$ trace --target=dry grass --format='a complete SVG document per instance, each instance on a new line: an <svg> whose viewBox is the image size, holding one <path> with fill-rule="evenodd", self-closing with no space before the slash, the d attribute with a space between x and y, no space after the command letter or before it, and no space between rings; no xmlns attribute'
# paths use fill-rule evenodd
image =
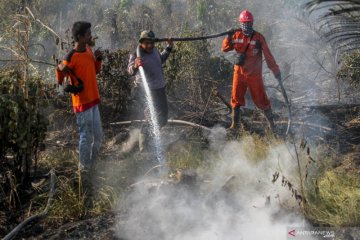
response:
<svg viewBox="0 0 360 240"><path fill-rule="evenodd" d="M105 186L99 189L96 189L92 197L89 196L87 192L85 192L82 186L76 187L71 179L60 177L58 180L58 191L55 197L55 200L50 212L49 219L48 217L49 222L54 222L59 223L70 222L74 221L88 217L93 217L101 214L111 209L113 205L117 200L117 195L111 186Z"/></svg>
<svg viewBox="0 0 360 240"><path fill-rule="evenodd" d="M93 176L93 181L97 183L93 188L93 194L90 196L81 183L82 182L77 170L78 162L78 155L74 150L66 149L44 153L39 163L43 169L54 168L58 170L57 172L56 193L54 197L54 200L49 212L48 218L46 218L45 224L56 224L60 225L69 222L77 221L85 218L97 216L111 209L118 199L118 195L112 186L108 186L102 181L98 179L98 176ZM41 193L32 199L33 206L38 206L39 212L45 206L47 197L46 189L37 189ZM41 187L46 188L46 184Z"/></svg>
<svg viewBox="0 0 360 240"><path fill-rule="evenodd" d="M305 216L314 223L338 227L341 226L356 226L360 225L360 212L355 210L360 208L360 177L358 169L354 160L355 154L350 154L343 156L341 160L342 165L335 169L332 167L335 158L339 158L335 151L324 145L314 148L303 142L299 147L297 142L296 144L298 148L299 166L301 169L301 173L295 172L290 176L286 176L295 181L290 183L285 177L283 186L290 188L289 194L292 194L296 199L304 208ZM198 170L206 174L206 169L210 169L213 164L217 162L216 152L209 149L205 149L190 142L182 145L169 153L168 154L168 163L171 170L180 169L187 169ZM267 155L272 148L284 143L284 141L275 137L270 133L265 136L259 136L245 132L241 132L240 136L233 137L229 137L231 141L239 141L243 143L244 153L249 161L255 164L267 159ZM300 176L303 180L304 184L304 193L299 189L295 191L300 185Z"/></svg>
<svg viewBox="0 0 360 240"><path fill-rule="evenodd" d="M86 201L86 195L83 191L76 189L71 179L64 177L59 177L57 183L57 193L53 204L51 208L48 220L51 222L62 222L60 223L81 219L87 214L87 210L85 205Z"/></svg>
<svg viewBox="0 0 360 240"><path fill-rule="evenodd" d="M78 155L74 149L65 148L63 149L59 149L47 151L43 153L39 160L39 168L50 169L54 168L57 169L67 169L73 171L77 169L78 163Z"/></svg>
<svg viewBox="0 0 360 240"><path fill-rule="evenodd" d="M266 159L269 149L283 143L281 140L276 138L273 134L269 132L264 136L260 136L255 134L251 134L247 132L243 132L241 141L243 142L244 150L246 158L250 160L251 162L255 164L261 161Z"/></svg>
<svg viewBox="0 0 360 240"><path fill-rule="evenodd" d="M348 171L355 168L352 154L345 156L340 167L334 169L330 166L335 156L326 146L321 146L309 153L305 148L299 147L303 152L300 156L301 166L305 180L305 196L307 201L304 205L306 217L315 223L333 226L356 226L360 224L360 213L354 210L360 208L360 180L358 171ZM69 177L60 177L57 184L57 191L48 222L60 224L98 215L111 209L118 199L126 184L139 170L144 162L135 156L129 156L126 161L116 162L119 166L114 169L115 162L108 163L112 166L109 171L107 161L100 163L99 167L106 172L106 176L97 187L96 192L89 206L86 195L76 182L76 179ZM200 170L199 174L205 174L217 161L216 151L204 147L204 143L198 139L180 143L176 148L172 148L167 154L168 166L173 173L178 169L187 170ZM247 159L255 164L266 159L270 149L284 142L269 134L263 137L241 131L241 135L234 138L228 137L233 141L241 141ZM76 152L69 150L53 152L44 156L42 162L43 166L52 167L57 166L62 169L76 169L78 160ZM299 176L295 172L292 179L297 181ZM43 199L38 197L37 202L41 202L47 198L45 194ZM308 159L314 154L314 162ZM309 175L306 179L305 174Z"/></svg>
<svg viewBox="0 0 360 240"><path fill-rule="evenodd" d="M342 65L338 73L338 77L349 82L351 84L358 89L359 89L360 85L359 78L360 80L360 51L358 50L345 55L342 62Z"/></svg>
<svg viewBox="0 0 360 240"><path fill-rule="evenodd" d="M354 227L360 225L360 212L356 210L360 208L360 174L359 169L355 162L356 155L352 154L348 154L340 158L341 165L335 168L331 167L332 158L339 157L334 155L326 155L323 159L314 175L310 178L305 188L308 202L305 209L305 213L308 218L315 223L325 225L337 227Z"/></svg>
<svg viewBox="0 0 360 240"><path fill-rule="evenodd" d="M200 147L190 143L188 143L183 146L175 151L172 152L167 155L168 166L171 170L182 169L198 169L199 167L203 167L204 162L204 150L200 148Z"/></svg>
<svg viewBox="0 0 360 240"><path fill-rule="evenodd" d="M208 146L204 148L200 139L194 140L180 144L177 148L173 148L167 155L167 163L171 172L175 172L177 169L186 170L197 170L198 173L202 175L207 176L211 169L221 160L221 156L218 155L219 151ZM241 131L240 134L228 134L227 139L229 141L240 141L244 150L245 158L255 165L258 163L267 159L267 155L270 149L271 148L283 143L283 141L275 137L270 133L265 136L261 136L248 133L250 132Z"/></svg>
<svg viewBox="0 0 360 240"><path fill-rule="evenodd" d="M92 215L99 215L105 212L110 211L117 202L119 198L118 194L113 187L109 186L104 186L97 191L97 195L94 200L92 209L90 211Z"/></svg>

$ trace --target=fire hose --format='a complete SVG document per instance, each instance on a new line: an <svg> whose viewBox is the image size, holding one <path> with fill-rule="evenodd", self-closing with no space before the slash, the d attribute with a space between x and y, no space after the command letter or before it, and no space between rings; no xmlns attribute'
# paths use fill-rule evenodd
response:
<svg viewBox="0 0 360 240"><path fill-rule="evenodd" d="M173 38L157 38L156 37L155 42L164 42L169 40L170 39L174 42L182 41L184 42L189 41L193 41L204 40L216 38L228 35L237 31L239 31L242 29L235 29L233 30L232 30L224 32L217 34L209 35L205 36L193 37Z"/></svg>
<svg viewBox="0 0 360 240"><path fill-rule="evenodd" d="M30 223L43 218L47 216L49 212L50 208L52 204L55 192L55 188L56 178L55 171L53 168L49 173L48 175L50 179L50 182L48 198L46 206L43 212L28 218L24 221L18 225L8 234L2 239L5 240L10 240L14 238L26 225Z"/></svg>

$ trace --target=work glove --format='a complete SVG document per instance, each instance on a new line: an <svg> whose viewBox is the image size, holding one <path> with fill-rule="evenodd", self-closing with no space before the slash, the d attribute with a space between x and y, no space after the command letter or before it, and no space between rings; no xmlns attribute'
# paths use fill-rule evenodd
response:
<svg viewBox="0 0 360 240"><path fill-rule="evenodd" d="M232 41L232 38L236 31L236 30L232 28L227 30L228 34L228 37L227 37L230 42Z"/></svg>
<svg viewBox="0 0 360 240"><path fill-rule="evenodd" d="M282 77L281 72L280 72L276 74L275 77L278 81L282 81Z"/></svg>

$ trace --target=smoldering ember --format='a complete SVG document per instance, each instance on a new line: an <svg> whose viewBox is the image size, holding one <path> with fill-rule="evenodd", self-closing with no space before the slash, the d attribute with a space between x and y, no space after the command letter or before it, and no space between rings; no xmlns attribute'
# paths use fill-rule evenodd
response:
<svg viewBox="0 0 360 240"><path fill-rule="evenodd" d="M360 239L360 1L290 0L263 1L259 0L146 0L0 0L0 235L3 240L18 239L216 240Z"/></svg>

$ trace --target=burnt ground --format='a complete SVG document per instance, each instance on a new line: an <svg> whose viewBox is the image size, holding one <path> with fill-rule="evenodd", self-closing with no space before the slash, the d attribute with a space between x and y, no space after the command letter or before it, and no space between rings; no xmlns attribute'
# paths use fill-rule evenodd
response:
<svg viewBox="0 0 360 240"><path fill-rule="evenodd" d="M306 140L315 144L325 144L331 147L337 151L339 155L350 154L354 155L355 168L360 167L360 105L330 105L328 106L315 106L299 108L294 110L293 129L294 135L298 138L305 138ZM42 221L30 225L23 229L18 237L24 239L116 239L113 234L112 228L117 220L116 214L110 211L99 216L65 224L59 227L53 228L49 225L42 224ZM64 112L56 112L50 117L56 123L48 134L47 143L47 151L52 151L55 149L76 148L78 136L74 118L69 111L65 113L67 117L61 121L56 120L64 116ZM262 115L257 111L249 110L245 110L242 115L244 128L249 131L260 135L264 134L264 127L266 124ZM115 145L120 143L130 136L128 128L110 126L108 121L104 123L107 137L107 144ZM209 126L220 125L227 126L220 120L229 121L229 116L225 114L217 117L218 121L212 121L214 116L206 117L200 121ZM286 128L287 119L283 119L278 116L277 121L283 133ZM136 179L132 176L120 183L128 186ZM138 155L136 147L128 153ZM105 147L104 152L104 156L112 154ZM190 119L183 118L186 120L194 120L197 114L193 114ZM120 214L126 222L126 211ZM143 174L152 163L146 162L150 165L141 170ZM334 159L334 166L340 164L338 159ZM39 175L47 171L39 169ZM19 216L18 221L23 218ZM313 123L307 126L306 123Z"/></svg>
<svg viewBox="0 0 360 240"><path fill-rule="evenodd" d="M114 212L109 212L97 217L81 221L74 223L69 223L62 226L56 229L42 229L46 232L38 236L34 237L29 237L25 239L49 240L78 239L112 239L116 239L112 230L112 228L116 222L116 216Z"/></svg>

